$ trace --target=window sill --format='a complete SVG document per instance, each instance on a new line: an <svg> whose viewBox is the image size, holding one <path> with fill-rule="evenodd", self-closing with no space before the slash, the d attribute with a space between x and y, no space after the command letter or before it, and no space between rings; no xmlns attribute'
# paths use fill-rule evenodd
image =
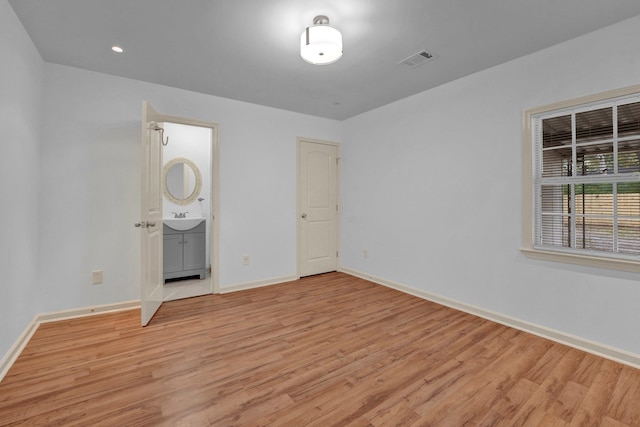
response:
<svg viewBox="0 0 640 427"><path fill-rule="evenodd" d="M551 251L529 248L520 248L521 252L528 257L541 260L566 263L598 268L603 268L636 273L640 273L640 260L638 261L608 258Z"/></svg>

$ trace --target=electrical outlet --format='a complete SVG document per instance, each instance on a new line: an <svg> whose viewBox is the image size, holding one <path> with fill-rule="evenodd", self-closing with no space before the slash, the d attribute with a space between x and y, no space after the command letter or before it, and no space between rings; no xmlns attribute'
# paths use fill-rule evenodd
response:
<svg viewBox="0 0 640 427"><path fill-rule="evenodd" d="M368 250L366 249L364 250L363 251L363 258L367 259L368 257Z"/></svg>
<svg viewBox="0 0 640 427"><path fill-rule="evenodd" d="M242 264L244 265L248 265L250 264L250 260L249 255L243 255L242 260Z"/></svg>
<svg viewBox="0 0 640 427"><path fill-rule="evenodd" d="M94 270L96 271L92 271L92 284L95 285L102 284L103 282L103 271L101 270Z"/></svg>

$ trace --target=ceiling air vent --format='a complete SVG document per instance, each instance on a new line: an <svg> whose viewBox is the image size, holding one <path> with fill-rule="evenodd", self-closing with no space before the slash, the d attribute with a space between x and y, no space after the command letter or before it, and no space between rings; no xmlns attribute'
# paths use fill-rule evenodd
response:
<svg viewBox="0 0 640 427"><path fill-rule="evenodd" d="M435 59L435 55L425 51L421 51L416 53L405 59L399 62L399 64L403 64L415 68L425 63Z"/></svg>

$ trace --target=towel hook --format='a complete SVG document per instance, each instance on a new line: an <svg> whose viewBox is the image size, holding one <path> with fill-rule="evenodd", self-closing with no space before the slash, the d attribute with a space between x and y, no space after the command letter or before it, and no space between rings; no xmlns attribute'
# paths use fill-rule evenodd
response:
<svg viewBox="0 0 640 427"><path fill-rule="evenodd" d="M149 129L154 130L160 132L160 140L163 146L167 146L168 145L169 137L167 136L165 141L164 134L164 130L158 123L154 122L150 122Z"/></svg>
<svg viewBox="0 0 640 427"><path fill-rule="evenodd" d="M165 129L161 128L157 130L160 132L160 140L163 146L167 146L168 144L169 137L167 136L165 141L164 136L164 130Z"/></svg>

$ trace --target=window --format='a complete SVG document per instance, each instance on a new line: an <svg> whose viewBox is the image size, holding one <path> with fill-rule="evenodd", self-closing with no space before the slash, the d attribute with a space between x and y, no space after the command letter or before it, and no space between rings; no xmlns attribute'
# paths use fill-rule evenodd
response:
<svg viewBox="0 0 640 427"><path fill-rule="evenodd" d="M525 115L525 162L529 162L526 198L531 197L525 207L530 213L524 217L531 221L525 226L524 250L547 252L574 258L610 260L630 266L633 271L640 271L640 87L634 92L612 95L606 94L528 111Z"/></svg>

